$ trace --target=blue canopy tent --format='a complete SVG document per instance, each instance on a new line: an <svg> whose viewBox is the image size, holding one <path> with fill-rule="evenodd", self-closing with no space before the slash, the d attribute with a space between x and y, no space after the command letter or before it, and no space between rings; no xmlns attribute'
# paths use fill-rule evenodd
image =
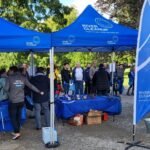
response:
<svg viewBox="0 0 150 150"><path fill-rule="evenodd" d="M117 51L130 50L136 47L138 31L115 23L110 20L107 19L100 15L93 7L89 5L83 12L72 24L65 28L56 32L52 33L52 43L51 57L53 57L55 51L56 52L72 52L76 51L85 52L97 52L95 51L102 52L113 52ZM51 100L53 103L54 99L54 95L52 87L51 89ZM52 72L51 73L53 72L53 67L51 63ZM55 109L53 104L51 109ZM54 122L54 118L52 118L53 123ZM53 58L51 58L51 59L53 63ZM113 72L112 74L112 79L113 77ZM51 126L54 127L54 124ZM114 56L113 54L112 57Z"/></svg>
<svg viewBox="0 0 150 150"><path fill-rule="evenodd" d="M39 32L27 30L17 26L12 23L5 21L7 20L0 19L0 26L1 24L0 33L0 52L12 52L33 51L40 52L45 51L52 47L50 51L50 63L51 87L50 91L51 109L51 125L52 129L50 133L52 138L51 137L52 144L55 142L53 137L54 133L54 118L54 77L53 73L54 69L54 62L53 60L54 52L62 52L81 51L85 52L92 51L100 51L105 52L118 51L127 50L129 47L132 48L136 47L137 39L137 30L136 30L119 25L111 21L106 19L100 15L97 11L90 6L88 6L81 15L80 15L76 21L69 26L59 31L55 32L51 34L37 33Z"/></svg>
<svg viewBox="0 0 150 150"><path fill-rule="evenodd" d="M89 5L77 19L69 26L59 31L52 33L52 46L55 47L55 52L61 52L80 51L84 52L89 51L100 51L104 52L111 51L119 51L131 49L135 48L137 43L137 36L138 32L137 30L120 25L109 20L100 15L93 7Z"/></svg>
<svg viewBox="0 0 150 150"><path fill-rule="evenodd" d="M17 25L2 18L0 18L0 52L17 52L34 51L39 52L49 50L51 46L51 35L49 34L41 33L34 31L25 29Z"/></svg>
<svg viewBox="0 0 150 150"><path fill-rule="evenodd" d="M48 52L49 50L50 54L50 63L53 67L53 57L51 54L51 49L50 51L51 45L51 34L40 33L35 31L25 29L21 27L2 18L0 18L0 52ZM51 87L51 91L54 90L53 87L53 73L51 73L51 84L50 82L52 89ZM51 119L54 118L54 109L52 110L51 108ZM50 134L51 134L52 140L54 143L53 136L54 138L53 130L51 130ZM53 120L51 120L51 125L52 129L54 129L53 124ZM51 69L50 72L53 72L53 69ZM34 55L30 56L33 57L33 56ZM33 61L33 58L32 59ZM51 107L52 109L52 106Z"/></svg>

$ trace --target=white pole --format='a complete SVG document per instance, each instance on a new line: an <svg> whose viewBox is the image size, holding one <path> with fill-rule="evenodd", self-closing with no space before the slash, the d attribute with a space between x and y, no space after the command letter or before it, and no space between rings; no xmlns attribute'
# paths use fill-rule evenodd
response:
<svg viewBox="0 0 150 150"><path fill-rule="evenodd" d="M31 55L30 63L31 69L31 76L33 76L34 72L33 74L34 70L34 53L32 51L30 55Z"/></svg>
<svg viewBox="0 0 150 150"><path fill-rule="evenodd" d="M54 142L54 137L53 133L54 129L54 62L53 58L54 52L54 48L53 48L49 51L50 55L50 126L52 130L51 134L50 132L52 138L51 140L53 144Z"/></svg>
<svg viewBox="0 0 150 150"><path fill-rule="evenodd" d="M112 60L112 67L111 65L112 69L111 67L112 71L112 94L113 96L113 92L114 88L113 90L114 83L113 78L114 80L114 74L113 70L114 72L113 67L114 62L115 52L112 52L112 58L111 56Z"/></svg>
<svg viewBox="0 0 150 150"><path fill-rule="evenodd" d="M51 63L52 67L51 65L53 71L52 72L53 76L52 80L53 78L52 87L52 92L53 90L52 94L52 98L51 96L52 101L53 105L52 103L52 109L53 107L52 112L52 120L53 118L52 123L52 127L54 130L54 47L52 47L51 54L52 52L51 58L52 56L52 65Z"/></svg>

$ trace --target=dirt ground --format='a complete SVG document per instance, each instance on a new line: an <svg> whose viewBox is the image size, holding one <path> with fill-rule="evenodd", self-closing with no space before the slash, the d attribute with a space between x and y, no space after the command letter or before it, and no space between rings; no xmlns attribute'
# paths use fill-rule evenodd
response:
<svg viewBox="0 0 150 150"><path fill-rule="evenodd" d="M122 141L129 142L132 140L132 123L133 101L133 97L131 96L124 96L126 95L122 96L122 106L123 106L121 115L115 117L115 121L113 123L113 119L114 118L110 117L108 122L104 122L100 125L94 125L90 126L84 125L80 127L76 127L66 124L63 126L62 122L58 122L57 121L56 126L58 133L58 137L61 144L58 148L54 149L57 150L124 150L126 146L125 144L119 144L118 141ZM42 136L41 131L39 131L35 130L35 128L34 119L29 119L23 127L22 130L22 137L19 139L15 141L11 140L11 135L8 133L0 133L0 150L45 150L44 144L42 142ZM142 140L143 141L145 145L150 145L149 140L150 142L150 134L147 134L144 122L142 121L137 127L136 139L138 140ZM141 148L133 147L135 148L131 148L131 150L142 150L145 148Z"/></svg>

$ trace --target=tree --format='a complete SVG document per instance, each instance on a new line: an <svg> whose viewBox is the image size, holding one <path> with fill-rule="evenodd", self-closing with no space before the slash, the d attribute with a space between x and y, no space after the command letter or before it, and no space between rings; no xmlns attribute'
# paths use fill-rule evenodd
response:
<svg viewBox="0 0 150 150"><path fill-rule="evenodd" d="M71 20L67 18L72 10L72 8L63 5L58 1L60 0L14 0L10 1L6 0L7 1L0 0L0 17L2 17L19 25L26 28L36 30L42 32L51 32L54 26L55 29L59 24L59 29L67 25L68 21L70 21ZM23 63L29 63L29 53L2 53L0 56L1 62L0 67L4 67L8 68L11 65L15 65ZM48 54L37 54L39 55L35 55L36 61L35 61L37 65L43 66L47 66L49 61L48 60L49 57ZM47 23L48 17L49 19L50 17L53 22L53 26L48 25Z"/></svg>
<svg viewBox="0 0 150 150"><path fill-rule="evenodd" d="M139 24L139 19L141 10L144 0L106 0L97 0L96 5L97 9L101 10L104 13L106 13L110 15L110 18L117 20L119 23L132 27L137 28Z"/></svg>
<svg viewBox="0 0 150 150"><path fill-rule="evenodd" d="M30 29L35 29L42 32L50 32L51 30L52 29L48 28L44 21L48 18L51 17L52 17L53 21L64 26L67 24L67 19L63 16L70 14L72 8L63 5L58 1L60 0L21 0L3 1L1 0L1 7L0 16L6 18L11 21L17 24Z"/></svg>
<svg viewBox="0 0 150 150"><path fill-rule="evenodd" d="M144 0L106 0L97 0L96 4L95 4L98 10L99 10L103 13L105 13L109 15L111 19L116 20L120 23L124 25L129 26L134 28L138 28L139 24L139 22L141 10ZM130 64L135 63L135 51L131 51L133 52L117 52L115 58L115 60L119 62L120 63L126 63Z"/></svg>
<svg viewBox="0 0 150 150"><path fill-rule="evenodd" d="M61 29L69 25L76 19L77 15L77 10L73 8L71 12L69 13L71 14L68 14L64 15L65 20L66 18L67 24L65 26L61 24L54 22L53 18L51 17L46 20L45 19L45 24L50 28L51 28L52 31L56 31Z"/></svg>

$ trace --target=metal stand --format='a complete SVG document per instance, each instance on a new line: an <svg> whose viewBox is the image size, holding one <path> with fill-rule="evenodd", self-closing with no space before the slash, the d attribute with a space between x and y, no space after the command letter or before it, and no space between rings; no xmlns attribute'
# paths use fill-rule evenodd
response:
<svg viewBox="0 0 150 150"><path fill-rule="evenodd" d="M50 51L49 49L50 59L50 129L51 127L50 138L51 136L50 142L45 145L47 148L55 148L59 146L60 145L58 141L55 141L55 140L54 136L58 136L56 135L54 135L55 127L54 121L55 119L55 114L54 99L54 46ZM58 139L57 137L56 139Z"/></svg>
<svg viewBox="0 0 150 150"><path fill-rule="evenodd" d="M142 144L141 145L142 141L135 141L135 135L136 127L137 126L133 125L133 131L132 142L131 143L129 142L120 141L117 143L120 143L128 145L125 149L125 150L129 150L131 148L136 147L140 147L146 149L150 149L150 146L146 146Z"/></svg>
<svg viewBox="0 0 150 150"><path fill-rule="evenodd" d="M31 50L31 58L30 62L31 70L31 75L33 78L34 72L34 54Z"/></svg>
<svg viewBox="0 0 150 150"><path fill-rule="evenodd" d="M48 148L56 148L61 144L59 142L55 142L53 143L49 143L45 144L45 147Z"/></svg>
<svg viewBox="0 0 150 150"><path fill-rule="evenodd" d="M113 81L114 77L114 73L113 66L114 62L115 52L112 52L112 58L111 56L112 62L111 70L112 72L111 76L112 80L112 91L111 92L113 96L114 94L114 79Z"/></svg>
<svg viewBox="0 0 150 150"><path fill-rule="evenodd" d="M113 115L113 122L115 122L115 115Z"/></svg>

